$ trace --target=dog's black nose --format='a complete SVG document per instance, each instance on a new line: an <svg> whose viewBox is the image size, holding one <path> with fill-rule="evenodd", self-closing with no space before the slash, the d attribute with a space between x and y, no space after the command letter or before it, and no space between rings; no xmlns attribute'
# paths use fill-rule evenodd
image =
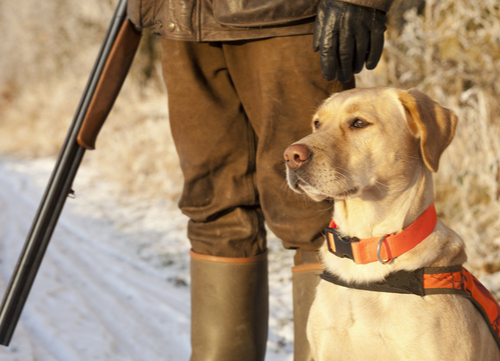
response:
<svg viewBox="0 0 500 361"><path fill-rule="evenodd" d="M292 170L297 170L309 161L311 156L311 152L307 146L303 144L293 144L286 149L284 153L284 158L286 162L287 167Z"/></svg>

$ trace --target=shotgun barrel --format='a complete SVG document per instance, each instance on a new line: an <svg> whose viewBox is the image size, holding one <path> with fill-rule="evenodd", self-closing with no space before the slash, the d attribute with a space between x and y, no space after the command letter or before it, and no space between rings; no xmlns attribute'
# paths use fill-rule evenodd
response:
<svg viewBox="0 0 500 361"><path fill-rule="evenodd" d="M118 94L132 62L142 35L127 18L127 0L119 0L96 60L59 155L55 166L14 271L7 288L0 309L0 344L8 346L10 342L23 308L68 195L72 192L71 187L86 149L94 149L96 138Z"/></svg>

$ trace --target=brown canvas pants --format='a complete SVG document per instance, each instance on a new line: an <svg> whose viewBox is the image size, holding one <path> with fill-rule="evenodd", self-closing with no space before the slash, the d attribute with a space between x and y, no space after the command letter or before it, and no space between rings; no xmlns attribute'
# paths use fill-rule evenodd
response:
<svg viewBox="0 0 500 361"><path fill-rule="evenodd" d="M189 218L188 235L195 253L226 257L250 257L264 252L266 248L264 220L272 231L282 240L284 247L309 251L317 249L323 241L322 233L332 216L332 205L326 202L316 203L292 192L286 184L283 152L292 143L310 133L312 116L320 103L330 94L353 87L354 83L344 84L336 81L328 82L322 78L318 54L312 51L312 34L253 41L202 43L162 40L163 70L167 88L170 122L184 177L184 187L179 206Z"/></svg>

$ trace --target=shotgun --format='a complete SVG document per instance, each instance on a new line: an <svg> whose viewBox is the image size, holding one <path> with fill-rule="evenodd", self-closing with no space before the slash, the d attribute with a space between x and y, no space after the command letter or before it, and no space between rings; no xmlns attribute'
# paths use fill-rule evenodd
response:
<svg viewBox="0 0 500 361"><path fill-rule="evenodd" d="M43 197L3 299L0 309L0 344L8 347L27 298L67 197L73 194L71 187L86 149L95 149L95 140L112 107L130 67L141 38L141 34L126 17L127 9L127 0L119 0L87 83Z"/></svg>

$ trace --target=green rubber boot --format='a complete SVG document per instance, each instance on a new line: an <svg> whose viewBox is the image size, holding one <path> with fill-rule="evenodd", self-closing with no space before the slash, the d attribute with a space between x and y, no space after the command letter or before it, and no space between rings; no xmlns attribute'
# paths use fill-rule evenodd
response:
<svg viewBox="0 0 500 361"><path fill-rule="evenodd" d="M265 357L268 329L268 285L267 252L254 257L240 258L217 257L197 254L191 251L191 300L192 304L191 325L191 338L192 350L191 361L263 361Z"/></svg>
<svg viewBox="0 0 500 361"><path fill-rule="evenodd" d="M310 350L309 343L307 339L306 332L307 322L310 308L313 302L316 292L316 288L319 283L320 279L319 275L323 272L323 265L319 262L316 252L297 250L294 261L295 265L292 269L294 330L294 361L313 361Z"/></svg>

